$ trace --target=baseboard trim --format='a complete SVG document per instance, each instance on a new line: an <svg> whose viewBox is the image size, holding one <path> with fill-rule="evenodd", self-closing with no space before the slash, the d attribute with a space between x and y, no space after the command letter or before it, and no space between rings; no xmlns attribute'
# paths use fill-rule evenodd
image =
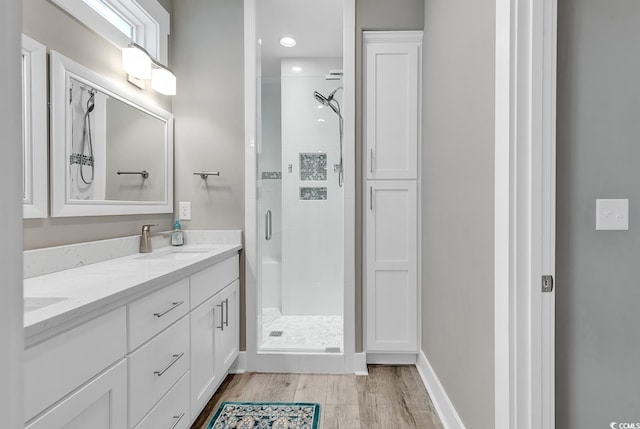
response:
<svg viewBox="0 0 640 429"><path fill-rule="evenodd" d="M429 394L442 424L445 429L466 429L461 419L432 367L422 350L418 356L416 367Z"/></svg>
<svg viewBox="0 0 640 429"><path fill-rule="evenodd" d="M415 365L417 361L417 355L414 353L366 353L366 364L378 364L401 365Z"/></svg>
<svg viewBox="0 0 640 429"><path fill-rule="evenodd" d="M247 372L247 357L245 351L241 351L229 370L229 374L241 374Z"/></svg>
<svg viewBox="0 0 640 429"><path fill-rule="evenodd" d="M355 375L364 376L368 376L367 359L367 355L364 351L360 353L354 353L354 361Z"/></svg>

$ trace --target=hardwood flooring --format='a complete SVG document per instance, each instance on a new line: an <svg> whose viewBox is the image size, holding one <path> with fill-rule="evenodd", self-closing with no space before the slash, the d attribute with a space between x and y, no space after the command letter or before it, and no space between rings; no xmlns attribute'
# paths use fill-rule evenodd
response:
<svg viewBox="0 0 640 429"><path fill-rule="evenodd" d="M278 374L248 373L228 376L190 429L205 429L221 402L229 401L311 402L318 403L322 406L320 429L443 429L440 420L414 366L396 366L370 365L368 376L343 375Z"/></svg>

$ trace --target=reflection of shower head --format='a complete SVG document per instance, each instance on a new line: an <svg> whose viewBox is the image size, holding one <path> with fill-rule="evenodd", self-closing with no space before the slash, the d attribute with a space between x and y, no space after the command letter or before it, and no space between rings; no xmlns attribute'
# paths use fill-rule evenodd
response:
<svg viewBox="0 0 640 429"><path fill-rule="evenodd" d="M95 100L94 102L95 93L94 91L90 91L90 95L88 101L87 99L87 104L86 113L84 114L88 114L90 113L94 110L95 106Z"/></svg>

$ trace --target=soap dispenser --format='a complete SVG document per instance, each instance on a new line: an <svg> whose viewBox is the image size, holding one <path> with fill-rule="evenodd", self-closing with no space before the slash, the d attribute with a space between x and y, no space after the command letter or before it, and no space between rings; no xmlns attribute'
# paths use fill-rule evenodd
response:
<svg viewBox="0 0 640 429"><path fill-rule="evenodd" d="M180 246L184 244L184 233L181 228L181 224L180 224L179 220L176 220L174 224L174 229L171 235L171 245L174 246Z"/></svg>

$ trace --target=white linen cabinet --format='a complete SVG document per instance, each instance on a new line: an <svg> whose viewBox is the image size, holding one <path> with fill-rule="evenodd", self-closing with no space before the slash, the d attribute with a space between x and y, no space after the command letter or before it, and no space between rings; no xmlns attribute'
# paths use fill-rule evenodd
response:
<svg viewBox="0 0 640 429"><path fill-rule="evenodd" d="M364 52L363 129L366 194L364 199L365 247L366 345L366 353L417 353L419 325L418 260L419 235L418 227L419 205L418 196L420 174L419 167L422 32L418 31L376 31L363 33Z"/></svg>

